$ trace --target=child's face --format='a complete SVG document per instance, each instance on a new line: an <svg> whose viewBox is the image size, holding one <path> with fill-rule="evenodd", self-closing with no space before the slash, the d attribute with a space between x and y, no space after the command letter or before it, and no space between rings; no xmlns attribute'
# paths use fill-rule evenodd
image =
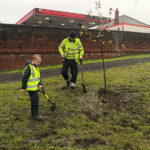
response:
<svg viewBox="0 0 150 150"><path fill-rule="evenodd" d="M41 58L35 58L37 59L33 59L32 64L38 65L37 66L41 64Z"/></svg>

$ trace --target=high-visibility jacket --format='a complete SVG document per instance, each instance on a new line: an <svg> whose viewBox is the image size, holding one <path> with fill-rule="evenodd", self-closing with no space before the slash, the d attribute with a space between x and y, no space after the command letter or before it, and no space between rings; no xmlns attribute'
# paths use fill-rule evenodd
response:
<svg viewBox="0 0 150 150"><path fill-rule="evenodd" d="M28 78L26 90L29 91L34 91L38 90L38 86L40 82L40 72L38 66L37 69L34 65L30 64L29 63L31 73L29 78ZM28 66L24 69L25 70Z"/></svg>
<svg viewBox="0 0 150 150"><path fill-rule="evenodd" d="M59 50L60 54L65 56L65 58L70 59L75 59L76 62L78 62L81 55L82 57L84 54L84 49L79 38L75 38L75 42L71 42L69 41L69 37L65 39L64 39L61 44L60 43Z"/></svg>

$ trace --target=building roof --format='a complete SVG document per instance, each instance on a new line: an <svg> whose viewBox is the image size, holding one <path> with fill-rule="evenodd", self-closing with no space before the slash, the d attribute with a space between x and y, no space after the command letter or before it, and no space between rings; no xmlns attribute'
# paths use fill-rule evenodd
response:
<svg viewBox="0 0 150 150"><path fill-rule="evenodd" d="M125 15L121 15L123 16L119 16L119 24L124 24L122 23L134 25L145 26L149 26L149 25L135 19ZM96 26L91 29L96 29L100 28L104 29L102 28L110 27L115 25L115 19L114 19L110 22L100 26Z"/></svg>
<svg viewBox="0 0 150 150"><path fill-rule="evenodd" d="M103 24L104 24L111 21L108 21L111 19L104 17L103 16L100 20L97 16L92 16L92 17L88 15L72 13L68 12L64 12L60 11L49 10L37 8L35 8L26 15L15 24L20 24L37 25L43 26L56 27L60 27L75 28L79 28L83 25L87 25L88 27L92 27L96 25Z"/></svg>
<svg viewBox="0 0 150 150"><path fill-rule="evenodd" d="M121 15L123 16L119 16L119 25L121 23L125 23L138 25L145 26L149 26L149 25L144 23L140 21L125 15Z"/></svg>

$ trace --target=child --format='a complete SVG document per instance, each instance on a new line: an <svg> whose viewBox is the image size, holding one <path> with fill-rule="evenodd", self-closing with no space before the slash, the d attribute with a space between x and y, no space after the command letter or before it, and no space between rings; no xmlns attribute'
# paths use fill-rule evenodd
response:
<svg viewBox="0 0 150 150"><path fill-rule="evenodd" d="M36 54L32 56L32 63L27 65L25 69L24 70L22 80L22 86L20 91L23 93L26 91L28 91L30 97L31 103L31 115L32 119L34 119L40 121L42 120L42 118L39 114L39 103L38 88L42 88L42 83L41 81L39 68L36 66L40 65L41 61L41 56L38 54Z"/></svg>

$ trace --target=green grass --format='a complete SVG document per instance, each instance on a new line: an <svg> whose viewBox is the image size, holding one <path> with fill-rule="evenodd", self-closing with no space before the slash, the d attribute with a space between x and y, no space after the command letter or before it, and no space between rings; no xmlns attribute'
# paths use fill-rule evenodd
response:
<svg viewBox="0 0 150 150"><path fill-rule="evenodd" d="M30 103L28 93L23 94L19 92L20 83L16 82L7 84L0 84L0 149L17 149L42 150L44 149L57 150L124 150L128 149L139 150L149 150L150 144L149 140L150 136L150 68L150 63L141 64L143 63L129 66L107 69L106 73L108 90L113 92L112 94L105 97L102 94L99 99L97 93L98 89L103 87L103 71L84 72L86 88L87 86L88 94L83 94L81 86L81 75L79 73L77 83L78 87L76 93L71 93L69 89L65 90L61 90L60 88L65 83L61 76L43 79L44 86L47 94L50 96L51 100L56 102L57 108L55 112L50 112L51 104L39 92L40 100L40 114L47 119L43 122L38 122L30 120ZM119 97L114 94L113 93L120 93ZM101 102L105 99L106 103Z"/></svg>
<svg viewBox="0 0 150 150"><path fill-rule="evenodd" d="M133 58L137 59L135 58L141 58L150 57L150 54L136 54L134 55L125 55L113 58L106 58L105 61L106 62L114 61L119 60L123 60ZM99 63L103 61L101 59L97 59L95 60L84 60L84 64L93 63Z"/></svg>
<svg viewBox="0 0 150 150"><path fill-rule="evenodd" d="M126 55L113 58L109 58L105 59L105 62L115 61L117 60L121 60L133 58L141 58L150 57L150 54L136 54L134 55ZM56 64L58 65L52 65L38 67L40 68L40 70L54 69L57 68L61 68L62 66L62 64ZM14 69L2 71L0 71L0 74L7 73L7 74L10 73L14 73L23 72L23 69L25 68L20 68L22 69ZM84 60L84 64L94 63L98 63L102 62L101 57L100 59L90 60Z"/></svg>

